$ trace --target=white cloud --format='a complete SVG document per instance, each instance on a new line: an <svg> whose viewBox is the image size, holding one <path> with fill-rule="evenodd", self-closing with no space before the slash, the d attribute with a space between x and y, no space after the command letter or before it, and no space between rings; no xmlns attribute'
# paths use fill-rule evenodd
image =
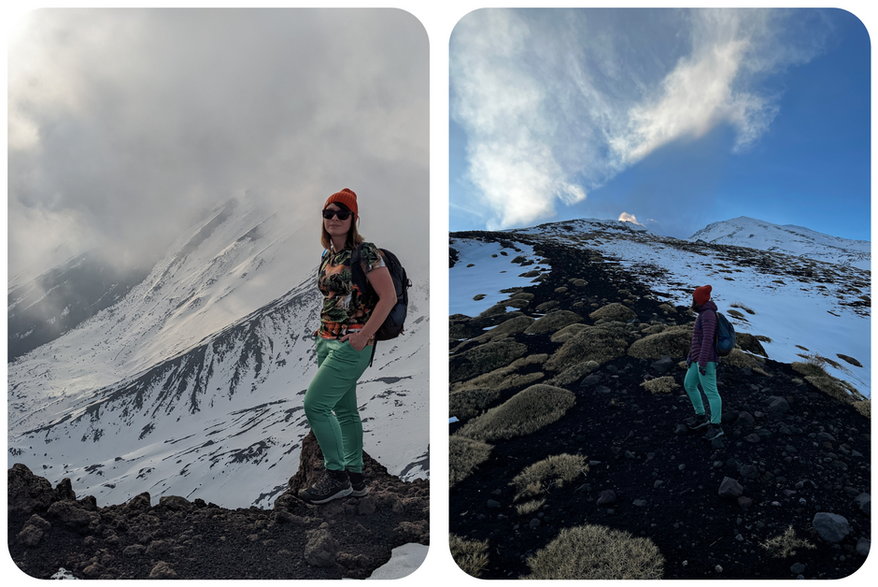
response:
<svg viewBox="0 0 878 587"><path fill-rule="evenodd" d="M206 209L249 188L271 209L282 208L297 216L319 208L327 194L348 185L362 198L364 235L392 232L423 240L427 230L427 39L421 24L409 14L399 10L263 9L43 9L33 12L9 53L9 262L11 273L40 271L60 260L49 251L102 247L111 259L121 247L147 256L161 245L180 236L180 231Z"/></svg>
<svg viewBox="0 0 878 587"><path fill-rule="evenodd" d="M483 205L486 226L497 228L528 224L553 217L556 205L582 202L586 194L665 145L681 140L695 140L724 124L735 130L734 150L746 149L766 132L777 113L777 97L761 84L767 75L794 64L806 62L819 52L823 40L801 34L797 27L804 18L820 18L819 13L756 9L634 10L519 10L485 9L468 14L454 29L451 46L452 117L466 132L468 177Z"/></svg>

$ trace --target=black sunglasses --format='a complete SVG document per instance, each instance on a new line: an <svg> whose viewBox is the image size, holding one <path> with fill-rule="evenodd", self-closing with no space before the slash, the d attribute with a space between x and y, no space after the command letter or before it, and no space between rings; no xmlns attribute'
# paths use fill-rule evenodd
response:
<svg viewBox="0 0 878 587"><path fill-rule="evenodd" d="M330 219L334 216L343 221L347 219L351 216L352 212L349 210L345 210L339 209L337 210L329 209L322 210L322 215L324 219Z"/></svg>

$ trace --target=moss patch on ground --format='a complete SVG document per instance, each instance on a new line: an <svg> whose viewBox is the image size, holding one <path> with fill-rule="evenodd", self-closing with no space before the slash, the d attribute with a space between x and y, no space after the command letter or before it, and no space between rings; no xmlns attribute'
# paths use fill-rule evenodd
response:
<svg viewBox="0 0 878 587"><path fill-rule="evenodd" d="M527 353L527 345L508 340L491 341L477 346L452 357L451 361L450 378L451 383L466 380L509 364L516 359Z"/></svg>
<svg viewBox="0 0 878 587"><path fill-rule="evenodd" d="M557 421L575 404L575 395L568 390L544 384L535 384L518 393L504 403L489 410L466 424L456 433L462 436L486 442L526 435Z"/></svg>
<svg viewBox="0 0 878 587"><path fill-rule="evenodd" d="M449 547L453 558L462 571L472 576L477 578L488 563L488 541L479 541L467 540L453 534L449 535Z"/></svg>
<svg viewBox="0 0 878 587"><path fill-rule="evenodd" d="M581 455L564 454L553 455L529 466L513 478L511 484L515 489L514 501L519 501L539 496L554 488L559 488L587 472L588 468L585 457Z"/></svg>
<svg viewBox="0 0 878 587"><path fill-rule="evenodd" d="M636 319L636 314L633 310L621 303L613 302L598 309L589 314L589 318L596 322L603 320L626 322Z"/></svg>
<svg viewBox="0 0 878 587"><path fill-rule="evenodd" d="M547 314L530 324L524 331L527 334L544 334L557 331L568 325L582 321L581 315L568 310L557 310Z"/></svg>
<svg viewBox="0 0 878 587"><path fill-rule="evenodd" d="M469 476L478 465L484 462L489 458L492 448L489 444L455 434L449 438L449 468L450 482L452 486Z"/></svg>
<svg viewBox="0 0 878 587"><path fill-rule="evenodd" d="M642 359L657 359L668 356L673 357L686 357L689 352L692 330L690 325L676 325L666 328L661 332L649 335L633 342L628 350L628 355Z"/></svg>
<svg viewBox="0 0 878 587"><path fill-rule="evenodd" d="M627 349L633 336L626 325L618 322L607 322L592 326L578 333L565 342L552 356L546 363L546 369L560 372L577 364L588 361L594 361L601 364L623 355Z"/></svg>
<svg viewBox="0 0 878 587"><path fill-rule="evenodd" d="M669 394L680 388L673 376L662 376L642 382L640 387L643 387L652 394Z"/></svg>
<svg viewBox="0 0 878 587"><path fill-rule="evenodd" d="M554 540L526 560L532 573L525 578L534 579L662 579L665 559L651 540L634 536L627 532L596 525L584 525L562 530Z"/></svg>

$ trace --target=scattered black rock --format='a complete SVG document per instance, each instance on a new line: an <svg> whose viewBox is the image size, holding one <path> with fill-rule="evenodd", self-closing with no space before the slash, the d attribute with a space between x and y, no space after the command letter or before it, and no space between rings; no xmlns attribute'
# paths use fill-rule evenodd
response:
<svg viewBox="0 0 878 587"><path fill-rule="evenodd" d="M718 494L720 497L737 498L743 494L743 486L735 479L728 477L724 477L719 487Z"/></svg>
<svg viewBox="0 0 878 587"><path fill-rule="evenodd" d="M840 542L851 533L851 526L846 518L837 514L826 512L817 512L812 521L812 525L820 538L825 541L831 543L836 543Z"/></svg>
<svg viewBox="0 0 878 587"><path fill-rule="evenodd" d="M54 487L20 463L8 470L8 546L13 560L25 573L38 578L50 578L63 567L76 578L136 579L305 579L364 578L389 560L393 548L411 542L428 543L428 485L425 479L407 483L394 476L368 455L364 455L369 494L361 498L349 497L320 506L303 503L296 494L316 479L324 460L311 433L303 441L299 471L290 479L289 488L276 499L273 510L250 508L229 509L177 496L163 496L154 505L148 492L140 494L123 504L97 507L94 498L77 500L68 479Z"/></svg>

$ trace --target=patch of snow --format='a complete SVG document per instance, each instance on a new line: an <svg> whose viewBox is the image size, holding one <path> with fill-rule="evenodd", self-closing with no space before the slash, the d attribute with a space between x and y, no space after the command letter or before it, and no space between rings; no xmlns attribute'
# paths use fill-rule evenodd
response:
<svg viewBox="0 0 878 587"><path fill-rule="evenodd" d="M521 274L536 270L543 272L551 268L528 244L516 243L518 250L506 247L496 242L484 242L476 239L464 238L454 238L450 245L459 252L459 259L449 271L449 279L451 294L449 300L450 314L461 314L474 317L494 305L508 299L509 295L501 290L517 287L525 287L537 281L539 277L522 277ZM520 256L533 261L532 265L520 265L511 261ZM478 300L472 298L480 295L485 296Z"/></svg>
<svg viewBox="0 0 878 587"><path fill-rule="evenodd" d="M51 576L50 579L57 580L76 580L77 578L69 571L62 567Z"/></svg>
<svg viewBox="0 0 878 587"><path fill-rule="evenodd" d="M393 549L390 560L382 566L375 570L368 579L372 580L389 579L399 579L407 576L419 568L425 559L428 551L428 547L424 545L416 543L409 543Z"/></svg>

